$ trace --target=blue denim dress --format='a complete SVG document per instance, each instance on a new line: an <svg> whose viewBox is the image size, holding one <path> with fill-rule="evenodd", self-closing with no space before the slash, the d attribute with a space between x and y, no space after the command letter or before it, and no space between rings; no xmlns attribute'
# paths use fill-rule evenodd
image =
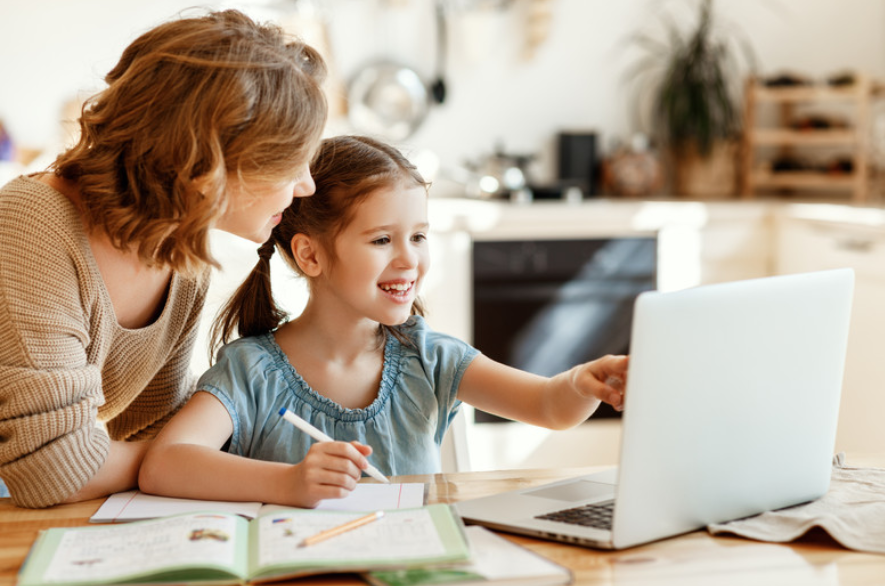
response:
<svg viewBox="0 0 885 586"><path fill-rule="evenodd" d="M435 473L440 471L440 446L446 431L461 403L456 397L462 374L479 352L465 342L430 329L422 318L414 316L399 328L411 342L405 345L389 334L386 340L381 383L374 401L363 409L347 409L325 397L310 386L293 367L271 333L237 340L221 348L216 362L200 379L196 389L211 393L225 406L233 423L233 433L226 448L230 453L263 460L296 463L303 459L314 440L279 416L280 408L287 408L336 440L361 442L374 448L369 461L387 476Z"/></svg>

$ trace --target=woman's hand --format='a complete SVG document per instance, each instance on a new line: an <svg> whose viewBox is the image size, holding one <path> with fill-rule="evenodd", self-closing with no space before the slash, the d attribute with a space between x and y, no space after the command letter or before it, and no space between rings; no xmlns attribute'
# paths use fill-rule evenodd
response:
<svg viewBox="0 0 885 586"><path fill-rule="evenodd" d="M368 465L367 457L373 452L371 447L355 441L349 443L335 441L316 443L312 445L304 459L298 464L292 466L288 484L285 488L285 494L281 495L281 503L306 508L313 508L323 499L344 498L355 488L363 471Z"/></svg>

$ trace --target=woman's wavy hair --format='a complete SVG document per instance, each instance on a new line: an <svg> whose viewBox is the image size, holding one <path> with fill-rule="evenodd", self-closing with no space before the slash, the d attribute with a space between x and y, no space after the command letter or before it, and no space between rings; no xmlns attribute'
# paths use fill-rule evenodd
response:
<svg viewBox="0 0 885 586"><path fill-rule="evenodd" d="M429 189L429 184L400 151L389 145L368 137L358 136L339 136L323 140L318 153L310 168L317 190L312 197L298 198L283 213L281 222L274 228L271 238L259 248L259 261L247 278L219 313L210 334L210 353L236 336L253 336L273 331L287 319L288 315L275 301L271 290L270 259L276 248L291 269L306 278L294 258L290 245L292 238L299 233L314 237L334 261L334 240L352 221L356 206L378 189L401 185ZM381 325L380 334L388 332L403 342L408 343L396 327ZM417 297L410 312L414 315L424 315L423 303Z"/></svg>
<svg viewBox="0 0 885 586"><path fill-rule="evenodd" d="M87 101L81 110L79 143L59 156L53 165L55 175L79 182L82 210L89 228L105 231L115 246L123 250L135 248L144 262L192 275L210 266L220 266L209 251L209 231L228 207L228 182L292 180L297 170L313 157L324 129L328 106L321 87L327 71L321 56L308 45L288 37L275 25L257 23L237 10L226 10L164 23L140 36L124 52L118 64L105 77L108 87Z"/></svg>

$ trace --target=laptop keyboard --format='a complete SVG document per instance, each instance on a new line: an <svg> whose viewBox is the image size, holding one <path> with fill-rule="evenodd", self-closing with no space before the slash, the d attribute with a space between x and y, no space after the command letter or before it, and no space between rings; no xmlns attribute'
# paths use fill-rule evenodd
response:
<svg viewBox="0 0 885 586"><path fill-rule="evenodd" d="M536 518L601 529L611 529L614 501L606 501L608 502L590 504L537 516Z"/></svg>

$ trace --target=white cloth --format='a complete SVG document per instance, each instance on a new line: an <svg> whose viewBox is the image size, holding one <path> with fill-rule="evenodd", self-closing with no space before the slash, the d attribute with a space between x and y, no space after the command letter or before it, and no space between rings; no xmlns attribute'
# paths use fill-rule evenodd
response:
<svg viewBox="0 0 885 586"><path fill-rule="evenodd" d="M856 468L845 466L845 455L839 452L834 458L830 488L824 496L812 502L729 522L707 526L712 535L731 534L761 541L774 542L785 542L797 539L815 527L820 527L839 543L849 549L867 552L885 554L885 469L873 468Z"/></svg>

